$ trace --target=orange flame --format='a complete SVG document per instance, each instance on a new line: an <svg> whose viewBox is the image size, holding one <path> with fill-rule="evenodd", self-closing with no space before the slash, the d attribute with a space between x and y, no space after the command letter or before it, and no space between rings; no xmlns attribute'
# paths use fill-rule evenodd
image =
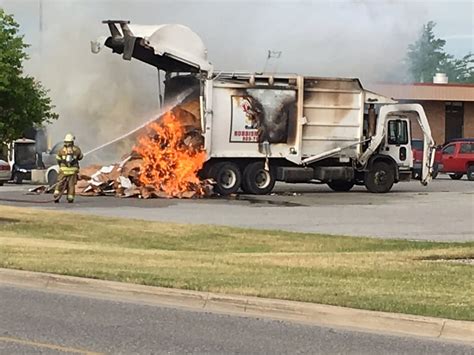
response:
<svg viewBox="0 0 474 355"><path fill-rule="evenodd" d="M184 143L186 136L185 128L178 118L171 111L162 116L159 122L154 122L148 126L148 133L140 138L138 144L134 149L138 153L142 156L143 162L140 171L139 181L145 186L149 185L153 186L156 190L164 192L171 197L181 197L184 192L194 191L198 196L204 193L201 182L197 174L202 167L206 159L206 154L202 148L195 148Z"/></svg>

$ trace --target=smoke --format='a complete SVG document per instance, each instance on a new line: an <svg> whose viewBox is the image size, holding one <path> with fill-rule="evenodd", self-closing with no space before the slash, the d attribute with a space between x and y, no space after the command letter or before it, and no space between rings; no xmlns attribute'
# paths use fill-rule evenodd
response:
<svg viewBox="0 0 474 355"><path fill-rule="evenodd" d="M434 5L426 2L373 1L207 1L73 0L69 1L47 0L0 0L0 6L14 14L26 36L26 42L31 43L30 58L25 67L26 71L40 79L49 90L60 119L48 128L53 141L59 141L66 132L73 132L85 151L125 133L146 121L158 111L157 73L155 68L137 61L127 62L106 48L97 56L90 53L90 40L109 34L107 27L101 24L102 19L129 19L132 23L149 24L180 23L189 26L201 36L208 48L209 57L216 69L262 71L269 49L283 52L270 69L278 67L278 71L325 76L359 77L365 81L400 80L404 75L400 65L408 44L414 41L422 24L427 21L426 8Z"/></svg>
<svg viewBox="0 0 474 355"><path fill-rule="evenodd" d="M60 118L47 128L53 144L62 140L66 132L74 133L81 148L86 151L118 136L154 116L158 112L157 75L156 69L137 62L125 62L119 56L108 53L104 55L93 55L90 50L90 40L105 34L106 28L100 21L106 17L106 4L99 4L98 13L91 2L68 2L42 0L42 20L39 19L39 1L24 1L17 5L25 21L26 42L31 43L30 60L25 63L25 71L39 79L49 91ZM123 142L95 157L104 161L113 161L131 149L131 142ZM3 6L9 12L9 2L4 2ZM22 16L16 18L22 26ZM15 9L16 1L11 7Z"/></svg>

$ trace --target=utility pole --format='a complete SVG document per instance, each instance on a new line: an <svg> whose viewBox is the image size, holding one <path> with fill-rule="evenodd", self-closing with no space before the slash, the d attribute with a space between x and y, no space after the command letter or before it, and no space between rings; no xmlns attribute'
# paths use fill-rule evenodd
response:
<svg viewBox="0 0 474 355"><path fill-rule="evenodd" d="M43 27L43 0L39 0L39 54L41 58L42 50L42 45Z"/></svg>

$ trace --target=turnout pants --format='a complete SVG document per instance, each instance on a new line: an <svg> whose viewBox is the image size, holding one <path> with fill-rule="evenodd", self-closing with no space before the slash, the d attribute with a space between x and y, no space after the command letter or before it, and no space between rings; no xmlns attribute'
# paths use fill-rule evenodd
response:
<svg viewBox="0 0 474 355"><path fill-rule="evenodd" d="M75 187L77 180L77 173L65 175L61 170L58 177L58 183L55 189L54 193L54 197L58 202L66 189L67 191L67 198L68 202L73 202L75 197Z"/></svg>

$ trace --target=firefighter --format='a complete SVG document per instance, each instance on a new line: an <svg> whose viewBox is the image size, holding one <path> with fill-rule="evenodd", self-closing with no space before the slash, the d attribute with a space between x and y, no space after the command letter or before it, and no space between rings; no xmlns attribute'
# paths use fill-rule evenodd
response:
<svg viewBox="0 0 474 355"><path fill-rule="evenodd" d="M54 201L58 203L64 191L67 190L67 200L69 203L73 203L75 195L75 187L79 170L79 161L84 157L79 147L74 145L75 137L69 133L64 137L64 145L58 152L56 158L59 168L58 182L55 189L54 196Z"/></svg>

